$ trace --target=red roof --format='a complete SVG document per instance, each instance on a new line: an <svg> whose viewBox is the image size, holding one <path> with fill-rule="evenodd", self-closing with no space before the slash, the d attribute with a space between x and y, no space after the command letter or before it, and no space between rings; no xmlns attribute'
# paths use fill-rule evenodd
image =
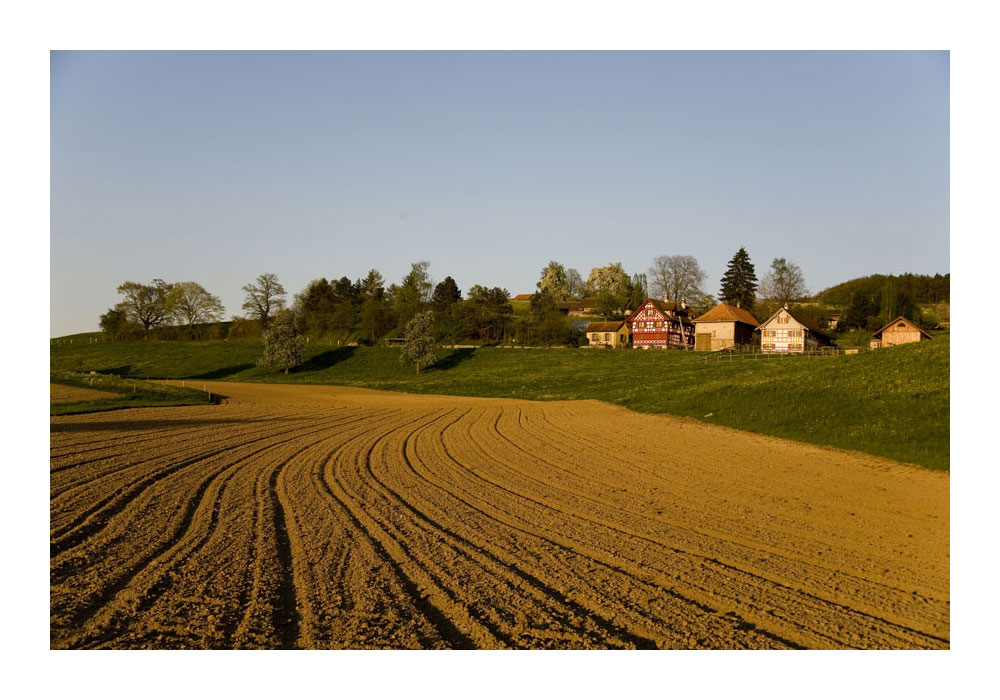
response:
<svg viewBox="0 0 1000 700"><path fill-rule="evenodd" d="M519 294L515 296L514 295L513 300L523 301L530 300L533 295L534 294Z"/></svg>
<svg viewBox="0 0 1000 700"><path fill-rule="evenodd" d="M746 324L755 328L760 324L750 312L745 309L724 303L720 303L714 307L700 317L693 319L693 323L706 322L738 322Z"/></svg>

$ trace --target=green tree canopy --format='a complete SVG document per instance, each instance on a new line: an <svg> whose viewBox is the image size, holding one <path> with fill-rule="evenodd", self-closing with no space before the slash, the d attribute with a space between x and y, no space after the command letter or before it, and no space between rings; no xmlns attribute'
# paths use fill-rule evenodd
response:
<svg viewBox="0 0 1000 700"><path fill-rule="evenodd" d="M434 340L431 334L434 323L434 314L430 311L425 311L417 314L407 323L404 336L404 344L400 359L403 363L415 366L418 375L422 366L426 366L434 363L437 359L434 348Z"/></svg>
<svg viewBox="0 0 1000 700"><path fill-rule="evenodd" d="M730 261L721 281L720 297L721 301L747 309L752 309L756 297L757 281L754 267L745 248L741 247Z"/></svg>
<svg viewBox="0 0 1000 700"><path fill-rule="evenodd" d="M290 367L300 363L305 345L305 340L300 335L296 326L294 313L290 310L284 308L276 314L267 328L262 334L264 353L258 361L258 366L265 367L284 367L284 373L288 374Z"/></svg>

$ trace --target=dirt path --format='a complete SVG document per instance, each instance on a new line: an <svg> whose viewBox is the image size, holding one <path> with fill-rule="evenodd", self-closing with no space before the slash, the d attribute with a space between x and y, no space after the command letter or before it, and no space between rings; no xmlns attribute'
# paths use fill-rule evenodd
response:
<svg viewBox="0 0 1000 700"><path fill-rule="evenodd" d="M91 648L945 648L949 646L949 476L876 458L720 428L682 419L639 414L597 402L541 402L410 395L335 387L210 383L209 390L227 398L218 406L143 409L51 418L51 646Z"/></svg>

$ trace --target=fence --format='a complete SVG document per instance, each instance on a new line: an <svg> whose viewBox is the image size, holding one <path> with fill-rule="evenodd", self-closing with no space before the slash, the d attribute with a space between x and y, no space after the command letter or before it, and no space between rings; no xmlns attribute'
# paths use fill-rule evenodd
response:
<svg viewBox="0 0 1000 700"><path fill-rule="evenodd" d="M827 356L854 355L869 351L869 348L857 347L821 347L815 350L800 352L762 352L758 349L753 352L742 352L720 351L706 354L703 360L706 364L710 362L727 362L773 358L781 360L787 357Z"/></svg>

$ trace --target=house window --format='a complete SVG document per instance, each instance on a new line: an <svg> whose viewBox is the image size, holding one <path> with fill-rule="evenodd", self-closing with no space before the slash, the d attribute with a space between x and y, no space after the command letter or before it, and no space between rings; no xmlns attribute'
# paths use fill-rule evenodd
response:
<svg viewBox="0 0 1000 700"><path fill-rule="evenodd" d="M604 340L607 342L611 340L611 334L609 333L605 333L604 336Z"/></svg>
<svg viewBox="0 0 1000 700"><path fill-rule="evenodd" d="M900 322L902 323L897 324L897 328L906 328L905 323L904 323Z"/></svg>

